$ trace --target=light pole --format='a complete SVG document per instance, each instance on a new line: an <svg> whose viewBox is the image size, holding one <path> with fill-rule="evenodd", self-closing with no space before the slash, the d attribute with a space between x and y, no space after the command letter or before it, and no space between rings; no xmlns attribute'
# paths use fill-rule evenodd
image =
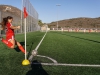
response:
<svg viewBox="0 0 100 75"><path fill-rule="evenodd" d="M57 31L58 29L58 7L57 9ZM56 4L57 7L61 6L61 4Z"/></svg>
<svg viewBox="0 0 100 75"><path fill-rule="evenodd" d="M23 27L22 29L23 25L22 27L23 23L23 0L22 0L21 9L21 34L23 31Z"/></svg>

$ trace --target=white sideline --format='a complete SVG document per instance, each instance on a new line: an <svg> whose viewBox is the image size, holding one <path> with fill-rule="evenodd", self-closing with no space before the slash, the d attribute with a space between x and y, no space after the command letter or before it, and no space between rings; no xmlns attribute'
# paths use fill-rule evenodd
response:
<svg viewBox="0 0 100 75"><path fill-rule="evenodd" d="M47 30L45 34L35 49L37 51L39 47L44 39L47 33Z"/></svg>
<svg viewBox="0 0 100 75"><path fill-rule="evenodd" d="M100 67L100 65L96 65L84 64L72 64L60 63L31 63L34 64L39 64L49 66L67 66L80 67Z"/></svg>
<svg viewBox="0 0 100 75"><path fill-rule="evenodd" d="M41 40L35 49L37 51L39 47L44 39L47 33L47 30L46 32ZM32 53L28 60L30 60L31 61L34 56L33 57ZM33 49L33 51L34 51L34 50Z"/></svg>

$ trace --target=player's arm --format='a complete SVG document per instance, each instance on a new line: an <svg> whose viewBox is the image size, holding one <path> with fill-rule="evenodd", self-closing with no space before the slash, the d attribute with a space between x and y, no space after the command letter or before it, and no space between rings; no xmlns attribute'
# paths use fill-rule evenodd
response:
<svg viewBox="0 0 100 75"><path fill-rule="evenodd" d="M20 29L20 26L10 26L11 29Z"/></svg>

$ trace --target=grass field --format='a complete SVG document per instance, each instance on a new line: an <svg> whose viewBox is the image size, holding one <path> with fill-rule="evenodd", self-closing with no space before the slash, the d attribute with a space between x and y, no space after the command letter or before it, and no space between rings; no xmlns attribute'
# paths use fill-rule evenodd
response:
<svg viewBox="0 0 100 75"><path fill-rule="evenodd" d="M100 63L100 33L79 33L57 32L48 32L41 45L38 50L38 54L41 55L48 56L54 59L59 63L76 64L94 64L99 65ZM21 63L24 58L24 54L21 52L19 52L18 48L12 50L8 48L3 44L0 41L0 75L63 75L61 74L66 75L100 75L100 68L88 67L79 67L61 66L46 66L39 64L41 65L34 65L34 64L27 66L22 66ZM35 49L35 48L45 33L46 32L34 32L30 33L27 33L27 49L30 53L31 51L31 50ZM33 62L40 63L44 62L43 63L47 62L48 63L49 63L53 62L45 58L38 57L34 57L33 60ZM24 35L22 34L17 34L16 37L16 38L24 47ZM30 55L31 54L27 55L30 56Z"/></svg>

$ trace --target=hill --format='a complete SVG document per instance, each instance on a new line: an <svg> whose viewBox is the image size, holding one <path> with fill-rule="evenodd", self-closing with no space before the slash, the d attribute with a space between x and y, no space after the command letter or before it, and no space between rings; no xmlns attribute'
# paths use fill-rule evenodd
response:
<svg viewBox="0 0 100 75"><path fill-rule="evenodd" d="M58 21L58 27L58 28L62 28L60 27L65 28L100 28L100 17L96 18L85 18L81 17L83 18L76 18L63 20ZM53 22L48 24L51 29L54 28L56 28L57 26L57 22Z"/></svg>
<svg viewBox="0 0 100 75"><path fill-rule="evenodd" d="M13 6L9 5L0 5L0 11L7 14L8 13L12 13L10 14L15 15L19 17L21 16L21 10ZM2 14L2 17L6 16Z"/></svg>
<svg viewBox="0 0 100 75"><path fill-rule="evenodd" d="M22 24L21 23L21 10L13 6L9 5L0 5L0 22L2 22L3 18L4 18L8 16L12 16L13 18L14 19L12 24L15 26L18 25ZM21 31L22 30L15 30L15 33L17 33ZM4 29L3 31L1 31L2 34L6 34L5 33Z"/></svg>

